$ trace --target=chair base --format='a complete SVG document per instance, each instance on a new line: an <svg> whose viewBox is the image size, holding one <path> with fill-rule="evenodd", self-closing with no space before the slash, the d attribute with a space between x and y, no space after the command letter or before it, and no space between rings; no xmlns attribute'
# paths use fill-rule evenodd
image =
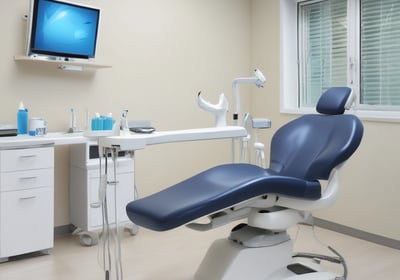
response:
<svg viewBox="0 0 400 280"><path fill-rule="evenodd" d="M319 266L311 261L307 263L303 261L299 263L293 256L292 248L293 244L292 240L277 240L274 233L269 236L275 240L275 244L271 244L263 247L249 247L228 239L221 239L217 240L212 244L201 263L194 277L197 280L241 280L246 279L259 280L334 280L337 276L329 272L323 272ZM295 264L291 271L287 267L291 264ZM310 268L312 271L304 271L304 268Z"/></svg>

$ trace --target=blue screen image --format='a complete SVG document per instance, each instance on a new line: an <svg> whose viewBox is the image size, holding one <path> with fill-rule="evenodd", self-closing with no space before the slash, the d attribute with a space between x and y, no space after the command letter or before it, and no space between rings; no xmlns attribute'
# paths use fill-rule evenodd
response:
<svg viewBox="0 0 400 280"><path fill-rule="evenodd" d="M38 52L49 53L53 52L57 54L73 55L78 55L90 57L94 57L95 53L97 32L98 24L99 10L56 2L40 0L38 4L37 14L36 29L34 40L33 51L37 50Z"/></svg>

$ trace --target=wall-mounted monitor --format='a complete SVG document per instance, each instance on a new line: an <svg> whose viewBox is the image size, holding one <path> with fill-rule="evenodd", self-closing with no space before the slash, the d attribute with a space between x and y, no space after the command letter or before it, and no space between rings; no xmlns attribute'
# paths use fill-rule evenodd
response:
<svg viewBox="0 0 400 280"><path fill-rule="evenodd" d="M30 14L28 16L27 56L42 56L55 59L59 58L67 60L76 58L81 59L91 59L95 57L98 30L100 13L100 9L69 2L50 0L31 0Z"/></svg>

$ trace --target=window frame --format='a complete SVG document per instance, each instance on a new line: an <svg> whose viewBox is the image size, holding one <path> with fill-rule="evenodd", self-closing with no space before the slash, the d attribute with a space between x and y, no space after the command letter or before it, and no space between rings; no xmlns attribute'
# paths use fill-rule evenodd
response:
<svg viewBox="0 0 400 280"><path fill-rule="evenodd" d="M301 107L301 102L299 94L299 89L300 85L298 76L299 62L297 51L298 39L297 7L299 2L304 2L308 0L280 0L280 44L281 48L280 59L281 70L280 75L280 113L301 114L314 113L316 108L305 107ZM348 0L348 45L347 86L352 88L356 96L356 101L350 112L365 120L380 121L391 121L400 122L400 112L399 107L395 106L392 107L360 104L360 93L359 64L358 59L360 56L360 32L357 32L360 25L360 16L358 12L360 7L360 0Z"/></svg>

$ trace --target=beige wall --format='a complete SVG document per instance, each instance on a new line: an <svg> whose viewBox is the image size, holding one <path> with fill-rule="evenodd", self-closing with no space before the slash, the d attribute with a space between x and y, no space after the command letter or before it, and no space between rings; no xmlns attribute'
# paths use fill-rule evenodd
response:
<svg viewBox="0 0 400 280"><path fill-rule="evenodd" d="M231 82L236 77L250 74L252 67L250 63L250 2L246 0L153 0L145 1L127 0L109 1L99 0L75 1L102 8L97 57L99 63L110 64L113 68L99 70L94 73L85 73L62 71L50 66L15 62L12 56L24 54L26 23L21 17L28 12L29 0L1 1L0 33L2 37L0 48L0 88L1 100L0 123L15 123L18 104L22 99L28 109L30 117L39 116L49 119L49 131L67 131L70 107L77 111L78 126L83 126L86 107L90 112L112 113L119 116L122 109L127 108L129 119L150 119L157 130L177 129L214 126L214 118L198 108L196 101L198 91L203 90L204 98L215 104L221 91L231 100ZM208 167L230 160L230 140L198 142L154 146L137 153L137 185L141 195L154 192ZM69 170L69 146L56 147L55 194L55 226L69 224L68 176Z"/></svg>
<svg viewBox="0 0 400 280"><path fill-rule="evenodd" d="M98 70L94 73L80 73L57 70L52 67L15 62L12 56L24 53L26 23L21 17L28 12L29 0L1 1L0 33L2 34L0 76L0 88L1 100L0 123L14 123L18 104L22 100L29 109L30 116L40 116L48 119L51 132L68 130L69 111L72 107L77 111L79 127L84 125L84 111L120 114L122 109L129 108L129 119L149 119L160 130L213 126L213 118L196 106L196 97L198 90L202 90L206 99L216 103L220 92L224 92L232 104L231 87L232 79L248 75L253 67L260 67L267 79L267 85L262 89L246 86L241 87L242 110L247 112L251 108L254 117L269 117L273 123L273 129L261 133L261 139L267 143L275 129L296 116L279 113L279 52L279 0L159 0L143 1L129 0L109 1L100 0L76 1L99 7L102 11L97 54L98 62L112 65L111 69ZM400 236L400 226L395 217L400 211L400 204L396 202L400 194L397 181L399 161L396 151L400 136L397 123L377 123L365 121L365 137L359 150L349 162L341 180L342 187L338 203L328 210L318 213L319 217L352 227L399 240ZM230 160L230 140L195 142L152 146L136 153L137 186L142 196L156 191L204 169ZM55 226L69 224L68 176L69 146L56 147L55 196Z"/></svg>
<svg viewBox="0 0 400 280"><path fill-rule="evenodd" d="M397 217L400 212L400 204L398 198L400 197L399 176L400 159L399 155L400 125L396 123L373 122L364 120L364 137L361 145L357 152L347 163L341 177L341 189L339 199L334 206L315 215L318 217L347 226L394 239L400 240L400 224ZM295 117L295 115L281 114L279 110L279 89L280 69L279 56L280 52L279 17L279 0L252 0L252 62L262 69L266 75L268 81L263 93L252 92L252 111L256 115L270 118L274 128L264 135L265 139L269 139L274 130L282 124Z"/></svg>

